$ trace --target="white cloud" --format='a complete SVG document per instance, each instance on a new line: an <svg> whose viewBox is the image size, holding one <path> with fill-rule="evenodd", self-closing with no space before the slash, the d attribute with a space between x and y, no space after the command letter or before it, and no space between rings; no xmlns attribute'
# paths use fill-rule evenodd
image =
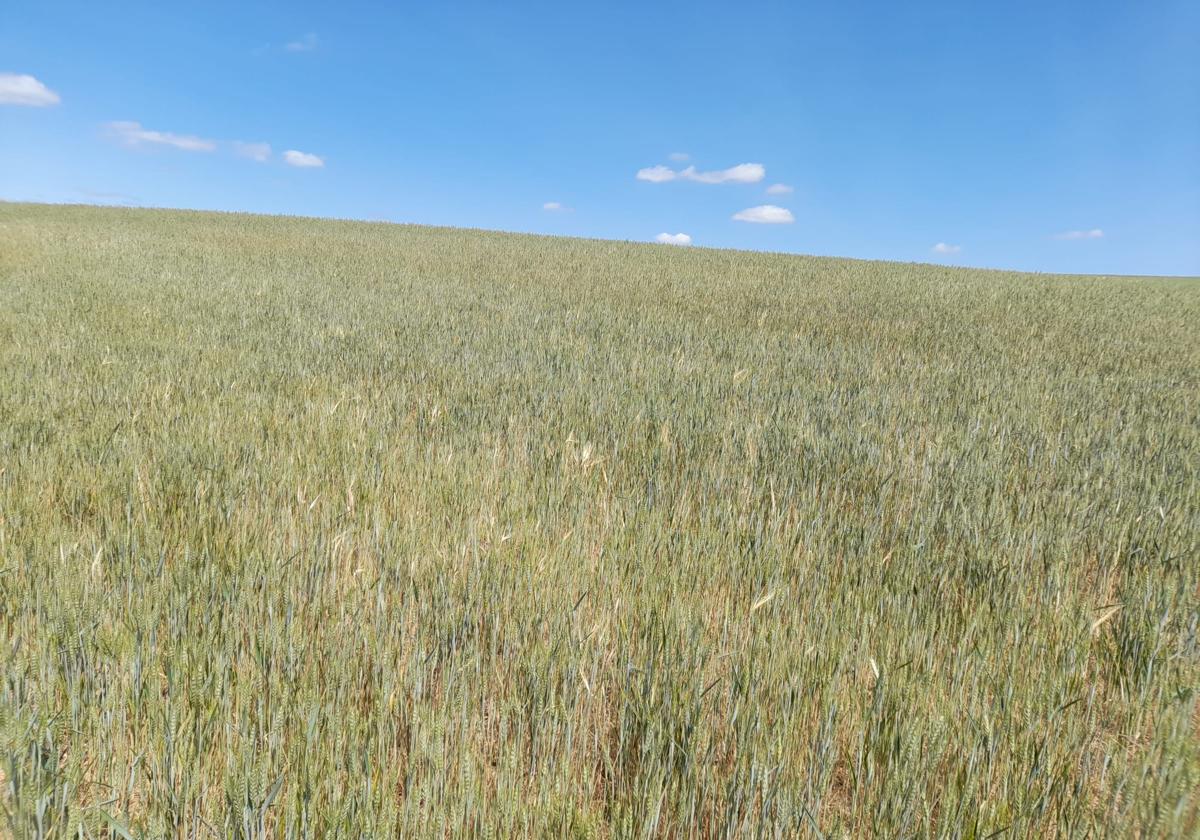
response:
<svg viewBox="0 0 1200 840"><path fill-rule="evenodd" d="M144 129L140 123L132 121L116 121L107 124L108 133L124 145L131 147L137 147L143 145L164 145L187 151L208 152L214 151L217 145L214 141L198 137Z"/></svg>
<svg viewBox="0 0 1200 840"><path fill-rule="evenodd" d="M960 253L963 247L943 242L939 242L933 246L931 250L935 253L945 255L951 255Z"/></svg>
<svg viewBox="0 0 1200 840"><path fill-rule="evenodd" d="M761 205L743 210L733 215L732 219L745 222L767 224L788 224L794 222L794 217L788 209L772 205Z"/></svg>
<svg viewBox="0 0 1200 840"><path fill-rule="evenodd" d="M675 162L684 162L690 159L690 154L683 152L673 152L668 155L669 159Z"/></svg>
<svg viewBox="0 0 1200 840"><path fill-rule="evenodd" d="M266 162L271 156L272 151L269 143L263 142L250 142L234 141L233 147L236 154L259 162Z"/></svg>
<svg viewBox="0 0 1200 840"><path fill-rule="evenodd" d="M283 153L283 158L287 164L295 167L306 168L319 168L324 166L324 160L320 157L314 154L306 153L294 150L288 150Z"/></svg>
<svg viewBox="0 0 1200 840"><path fill-rule="evenodd" d="M654 241L663 244L682 246L688 246L692 244L692 237L685 233L670 234L665 232L657 235Z"/></svg>
<svg viewBox="0 0 1200 840"><path fill-rule="evenodd" d="M708 172L696 172L694 167L690 166L679 174L681 178L702 183L755 183L761 181L765 176L765 168L759 163L745 163L723 170Z"/></svg>
<svg viewBox="0 0 1200 840"><path fill-rule="evenodd" d="M1104 232L1100 229L1093 229L1089 230L1074 230L1056 234L1054 238L1060 240L1076 240L1099 239L1104 237Z"/></svg>
<svg viewBox="0 0 1200 840"><path fill-rule="evenodd" d="M793 193L794 188L789 185L781 183L771 184L766 190L766 193L770 195L781 195Z"/></svg>
<svg viewBox="0 0 1200 840"><path fill-rule="evenodd" d="M732 183L757 183L765 177L765 169L761 163L743 163L723 170L700 172L693 166L677 171L663 165L644 168L636 173L636 179L656 183L660 183L677 180L684 180L709 184Z"/></svg>
<svg viewBox="0 0 1200 840"><path fill-rule="evenodd" d="M557 201L543 203L543 210L550 212L570 212L573 208L568 207Z"/></svg>
<svg viewBox="0 0 1200 840"><path fill-rule="evenodd" d="M0 104L19 105L37 107L43 107L57 105L61 100L59 95L33 76L22 74L0 73Z"/></svg>
<svg viewBox="0 0 1200 840"><path fill-rule="evenodd" d="M636 175L637 180L647 181L653 183L660 183L674 180L678 177L678 173L668 167L661 165L655 165L657 166L644 168L638 171Z"/></svg>
<svg viewBox="0 0 1200 840"><path fill-rule="evenodd" d="M318 45L318 40L315 33L308 33L303 38L287 43L284 48L287 52L305 52L315 50Z"/></svg>

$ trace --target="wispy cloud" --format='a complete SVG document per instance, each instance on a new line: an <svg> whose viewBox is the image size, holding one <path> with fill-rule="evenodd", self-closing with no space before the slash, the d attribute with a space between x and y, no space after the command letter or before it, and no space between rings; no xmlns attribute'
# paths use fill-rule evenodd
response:
<svg viewBox="0 0 1200 840"><path fill-rule="evenodd" d="M761 205L743 210L733 215L732 220L763 224L787 224L795 222L791 210L773 205Z"/></svg>
<svg viewBox="0 0 1200 840"><path fill-rule="evenodd" d="M186 151L201 152L210 152L216 149L215 141L190 135L183 135L167 132L144 129L140 123L132 121L118 121L108 123L106 127L109 135L127 147L138 147L146 145L163 145Z"/></svg>
<svg viewBox="0 0 1200 840"><path fill-rule="evenodd" d="M780 195L791 194L794 190L793 186L781 183L771 184L766 190L766 193L770 195Z"/></svg>
<svg viewBox="0 0 1200 840"><path fill-rule="evenodd" d="M950 244L943 242L939 242L931 248L934 253L942 255L951 255L960 253L963 248L959 245Z"/></svg>
<svg viewBox="0 0 1200 840"><path fill-rule="evenodd" d="M685 233L670 234L665 232L657 235L655 241L662 244L681 246L688 246L692 244L692 237Z"/></svg>
<svg viewBox="0 0 1200 840"><path fill-rule="evenodd" d="M765 177L765 168L760 163L744 163L722 170L704 172L698 171L693 165L677 171L663 165L644 168L636 173L636 179L653 183L662 183L677 180L683 180L709 184L734 183L757 183Z"/></svg>
<svg viewBox="0 0 1200 840"><path fill-rule="evenodd" d="M317 155L294 150L288 150L283 153L284 161L290 166L302 168L319 168L324 166L324 159Z"/></svg>
<svg viewBox="0 0 1200 840"><path fill-rule="evenodd" d="M232 145L235 153L239 156L251 159L258 162L265 162L269 160L272 152L270 144L265 142L252 142L234 141Z"/></svg>
<svg viewBox="0 0 1200 840"><path fill-rule="evenodd" d="M303 38L286 43L284 49L289 52L306 52L315 50L318 46L318 39L315 33L307 33Z"/></svg>
<svg viewBox="0 0 1200 840"><path fill-rule="evenodd" d="M543 210L550 212L569 212L573 209L557 201L551 201L543 204Z"/></svg>
<svg viewBox="0 0 1200 840"><path fill-rule="evenodd" d="M761 181L765 176L765 167L757 163L745 163L723 170L704 172L697 172L694 167L689 167L681 173L681 177L702 183L714 184L723 183L755 183Z"/></svg>
<svg viewBox="0 0 1200 840"><path fill-rule="evenodd" d="M0 73L0 104L40 107L45 107L59 104L61 100L60 96L32 75L22 74Z"/></svg>
<svg viewBox="0 0 1200 840"><path fill-rule="evenodd" d="M1075 230L1062 232L1055 235L1054 238L1060 240L1080 240L1099 239L1104 237L1104 232L1100 229L1091 229L1089 230Z"/></svg>
<svg viewBox="0 0 1200 840"><path fill-rule="evenodd" d="M281 44L277 43L265 43L253 49L252 54L258 56L283 52L292 53L301 53L314 51L319 48L319 39L315 33L307 33L303 37Z"/></svg>
<svg viewBox="0 0 1200 840"><path fill-rule="evenodd" d="M690 159L690 155L685 152L673 152L668 155L668 157L671 161L678 162L684 162Z"/></svg>

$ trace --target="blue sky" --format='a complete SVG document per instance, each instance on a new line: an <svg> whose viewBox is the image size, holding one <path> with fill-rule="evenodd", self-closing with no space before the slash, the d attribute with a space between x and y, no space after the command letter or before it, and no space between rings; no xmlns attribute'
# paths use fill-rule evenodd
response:
<svg viewBox="0 0 1200 840"><path fill-rule="evenodd" d="M12 200L131 204L345 217L651 241L661 234L685 234L697 245L1070 272L1200 274L1200 10L1198 2L821 3L393 4L56 3L48 0L7 0L0 9L0 197Z"/></svg>

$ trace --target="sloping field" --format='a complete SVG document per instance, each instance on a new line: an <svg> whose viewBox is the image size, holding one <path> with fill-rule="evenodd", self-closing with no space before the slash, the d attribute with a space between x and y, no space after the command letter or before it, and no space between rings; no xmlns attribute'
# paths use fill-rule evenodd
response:
<svg viewBox="0 0 1200 840"><path fill-rule="evenodd" d="M0 209L0 796L12 836L566 836L579 837L806 836L1196 836L1200 829L1200 281L1049 276L306 219L5 204Z"/></svg>

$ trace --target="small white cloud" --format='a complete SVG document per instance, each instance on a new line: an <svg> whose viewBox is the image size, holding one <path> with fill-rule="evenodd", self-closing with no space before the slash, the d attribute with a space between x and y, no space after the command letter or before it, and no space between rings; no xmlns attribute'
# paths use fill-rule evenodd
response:
<svg viewBox="0 0 1200 840"><path fill-rule="evenodd" d="M636 175L637 180L647 181L653 183L661 183L674 180L678 177L678 173L668 167L661 165L655 165L657 166L644 168L639 170Z"/></svg>
<svg viewBox="0 0 1200 840"><path fill-rule="evenodd" d="M1074 230L1056 234L1054 238L1060 240L1078 240L1099 239L1104 237L1104 232L1100 229L1092 229L1088 230Z"/></svg>
<svg viewBox="0 0 1200 840"><path fill-rule="evenodd" d="M249 142L235 141L233 144L235 154L259 162L265 162L270 159L272 150L268 142Z"/></svg>
<svg viewBox="0 0 1200 840"><path fill-rule="evenodd" d="M681 246L688 246L692 244L692 237L685 233L670 234L665 232L657 235L655 241L662 244Z"/></svg>
<svg viewBox="0 0 1200 840"><path fill-rule="evenodd" d="M678 162L684 162L690 159L690 154L683 152L673 152L668 155L668 157L671 161Z"/></svg>
<svg viewBox="0 0 1200 840"><path fill-rule="evenodd" d="M284 49L289 52L303 52L312 51L316 49L318 45L318 40L315 33L308 33L303 38L289 42L285 45Z"/></svg>
<svg viewBox="0 0 1200 840"><path fill-rule="evenodd" d="M708 172L698 172L691 166L681 172L680 177L685 179L703 183L715 184L720 183L755 183L761 181L765 176L765 167L757 163L745 163L723 170Z"/></svg>
<svg viewBox="0 0 1200 840"><path fill-rule="evenodd" d="M144 145L164 145L186 151L209 152L214 151L217 145L214 141L190 135L184 135L145 129L136 121L116 121L107 124L107 132L119 142L129 147L138 147Z"/></svg>
<svg viewBox="0 0 1200 840"><path fill-rule="evenodd" d="M289 165L301 168L319 168L324 166L324 160L320 157L314 154L306 153L294 150L288 150L283 153L284 161Z"/></svg>
<svg viewBox="0 0 1200 840"><path fill-rule="evenodd" d="M700 172L693 166L677 171L663 165L644 168L636 173L636 179L656 183L660 183L678 180L684 180L709 184L732 183L757 183L765 177L765 167L757 163L744 163L722 170Z"/></svg>
<svg viewBox="0 0 1200 840"><path fill-rule="evenodd" d="M0 104L17 105L37 107L45 107L59 104L61 100L59 95L33 76L24 74L0 73Z"/></svg>
<svg viewBox="0 0 1200 840"><path fill-rule="evenodd" d="M794 188L789 185L781 183L771 184L766 190L766 193L770 195L784 195L794 192Z"/></svg>
<svg viewBox="0 0 1200 840"><path fill-rule="evenodd" d="M573 208L568 207L557 201L543 203L543 210L550 212L570 212Z"/></svg>
<svg viewBox="0 0 1200 840"><path fill-rule="evenodd" d="M788 224L794 222L794 217L788 209L772 205L762 205L748 208L733 215L732 219L745 222L765 224Z"/></svg>
<svg viewBox="0 0 1200 840"><path fill-rule="evenodd" d="M931 250L935 253L945 255L951 255L960 253L963 248L959 245L954 245L943 242L939 242L933 246Z"/></svg>

